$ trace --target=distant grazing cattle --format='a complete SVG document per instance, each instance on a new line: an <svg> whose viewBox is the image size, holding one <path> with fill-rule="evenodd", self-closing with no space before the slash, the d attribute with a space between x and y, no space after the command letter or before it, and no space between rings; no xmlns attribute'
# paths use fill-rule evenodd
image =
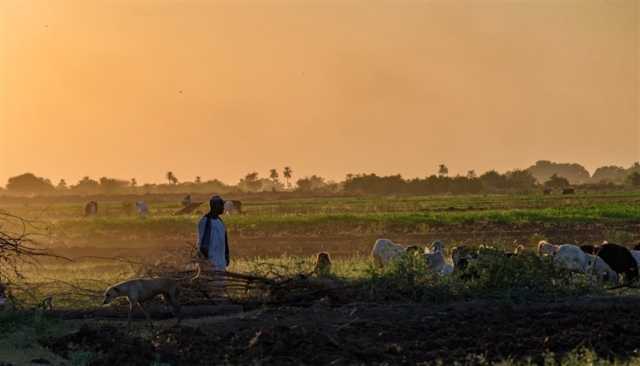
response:
<svg viewBox="0 0 640 366"><path fill-rule="evenodd" d="M85 206L84 211L85 217L98 215L97 214L98 212L98 203L95 201L89 201Z"/></svg>
<svg viewBox="0 0 640 366"><path fill-rule="evenodd" d="M192 198L190 194L186 196L185 196L181 202L183 207L189 207L192 203Z"/></svg>
<svg viewBox="0 0 640 366"><path fill-rule="evenodd" d="M149 214L149 208L145 201L137 201L135 205L138 213L140 216L145 217Z"/></svg>
<svg viewBox="0 0 640 366"><path fill-rule="evenodd" d="M224 213L227 214L241 214L242 212L242 205L241 201L237 200L228 200L230 201L225 201L224 208Z"/></svg>
<svg viewBox="0 0 640 366"><path fill-rule="evenodd" d="M565 195L572 195L576 193L574 188L565 188L562 190L562 194Z"/></svg>

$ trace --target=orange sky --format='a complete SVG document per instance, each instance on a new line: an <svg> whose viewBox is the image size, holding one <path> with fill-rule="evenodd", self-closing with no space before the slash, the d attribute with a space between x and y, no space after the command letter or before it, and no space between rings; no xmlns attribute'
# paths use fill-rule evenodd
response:
<svg viewBox="0 0 640 366"><path fill-rule="evenodd" d="M233 184L247 172L291 165L297 176L315 173L336 179L350 172L401 173L409 178L435 172L437 163L446 162L452 173L525 167L539 159L583 163L589 170L604 164L628 165L640 158L640 7L637 0L459 0L437 1L323 0L207 0L0 0L0 186L11 176L27 171L72 183L82 176L136 177L140 182L163 181L167 169L183 180L218 178Z"/></svg>

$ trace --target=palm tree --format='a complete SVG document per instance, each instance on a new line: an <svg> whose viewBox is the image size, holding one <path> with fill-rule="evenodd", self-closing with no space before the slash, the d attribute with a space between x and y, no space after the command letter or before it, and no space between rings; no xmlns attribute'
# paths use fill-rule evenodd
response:
<svg viewBox="0 0 640 366"><path fill-rule="evenodd" d="M279 175L277 170L275 169L270 169L270 178L272 181L273 182L272 189L275 192L277 189Z"/></svg>
<svg viewBox="0 0 640 366"><path fill-rule="evenodd" d="M445 177L448 175L449 171L446 165L444 164L440 164L439 167L438 174L443 177Z"/></svg>
<svg viewBox="0 0 640 366"><path fill-rule="evenodd" d="M279 175L276 169L270 169L270 179L274 181L274 183L278 181Z"/></svg>
<svg viewBox="0 0 640 366"><path fill-rule="evenodd" d="M286 166L283 171L283 175L285 178L287 183L287 187L290 188L291 186L290 182L289 181L292 177L293 172L291 168L292 167Z"/></svg>
<svg viewBox="0 0 640 366"><path fill-rule="evenodd" d="M178 179L177 178L174 174L174 173L170 171L166 173L166 178L169 182L171 184L176 184L178 183Z"/></svg>

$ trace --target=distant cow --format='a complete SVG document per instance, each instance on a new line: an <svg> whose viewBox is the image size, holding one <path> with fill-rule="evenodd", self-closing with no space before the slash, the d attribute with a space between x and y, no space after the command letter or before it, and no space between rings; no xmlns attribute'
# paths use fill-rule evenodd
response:
<svg viewBox="0 0 640 366"><path fill-rule="evenodd" d="M98 212L98 203L95 201L89 201L85 206L84 211L85 217L98 215L97 214Z"/></svg>
<svg viewBox="0 0 640 366"><path fill-rule="evenodd" d="M137 201L135 205L138 213L141 217L146 217L149 213L149 208L145 201Z"/></svg>
<svg viewBox="0 0 640 366"><path fill-rule="evenodd" d="M182 202L181 202L183 207L189 207L192 203L192 198L190 194L183 198Z"/></svg>
<svg viewBox="0 0 640 366"><path fill-rule="evenodd" d="M565 195L572 195L576 193L574 188L565 188L562 190L562 194Z"/></svg>
<svg viewBox="0 0 640 366"><path fill-rule="evenodd" d="M130 202L123 202L122 205L123 212L127 215L132 215L134 210L134 205Z"/></svg>
<svg viewBox="0 0 640 366"><path fill-rule="evenodd" d="M225 201L224 208L224 213L227 214L234 214L236 213L241 214L242 212L242 205L241 201L237 200L228 200L230 201Z"/></svg>

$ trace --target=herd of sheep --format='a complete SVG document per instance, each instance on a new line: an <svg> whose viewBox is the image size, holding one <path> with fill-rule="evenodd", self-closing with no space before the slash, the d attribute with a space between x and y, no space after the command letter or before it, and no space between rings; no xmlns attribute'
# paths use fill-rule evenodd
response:
<svg viewBox="0 0 640 366"><path fill-rule="evenodd" d="M566 270L572 273L580 273L588 275L599 281L617 285L622 278L624 283L628 283L638 279L638 268L640 261L640 245L632 249L616 244L605 242L601 245L587 245L579 246L571 244L556 245L542 240L538 245L537 252L539 256L550 256L555 266ZM478 258L478 252L463 246L453 248L451 252L451 261L449 262L445 256L445 246L442 240L437 240L425 249L415 246L404 247L387 239L378 239L374 244L371 255L374 265L379 268L387 266L391 262L408 255L422 257L427 268L434 273L445 276L464 269L470 262ZM505 253L506 256L516 256L523 252L524 246L518 246L513 253Z"/></svg>

